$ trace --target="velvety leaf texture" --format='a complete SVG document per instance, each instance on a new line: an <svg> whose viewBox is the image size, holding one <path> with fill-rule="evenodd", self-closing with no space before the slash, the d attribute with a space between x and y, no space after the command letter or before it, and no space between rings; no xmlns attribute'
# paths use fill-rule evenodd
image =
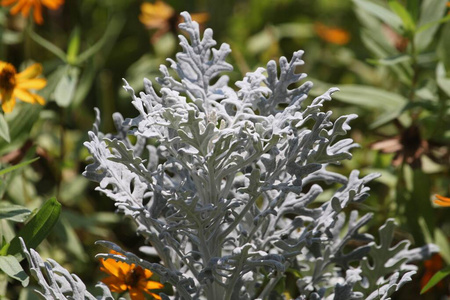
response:
<svg viewBox="0 0 450 300"><path fill-rule="evenodd" d="M355 169L348 177L329 171L327 167L352 157L350 150L357 146L350 138L345 138L356 115L347 115L331 118L331 112L322 111L324 102L331 100L336 87L313 99L307 96L313 84L305 80L306 74L297 72L303 64L303 51L294 52L290 59L281 56L278 63L271 61L266 66L248 74L234 85L228 86L229 78L222 73L233 70L226 58L231 51L227 43L217 47L210 28L201 35L197 22L192 21L189 13L181 13L185 21L179 26L188 35L179 37L182 50L174 60L168 59L171 71L164 65L160 67L159 89L155 89L150 80L144 80L145 90L137 95L126 81L124 87L130 95L138 116L123 119L117 112L113 117L117 130L115 134L99 133L99 113L86 145L93 159L84 172L86 177L99 183L98 190L113 200L119 212L133 219L137 226L137 231L160 257L160 263L150 263L106 240L99 243L120 253L98 255L136 264L149 269L174 287L174 296L160 295L165 299L266 299L280 290L275 287L291 268L297 270L298 299L386 299L410 278L416 267L410 263L411 259L420 260L436 250L432 245L410 251L408 241L391 246L394 222L390 219L380 231L380 247L376 244L373 236L359 232L371 220L372 214L361 216L353 208L368 197L368 183L379 175L373 174L361 177ZM331 198L318 200L326 189ZM53 286L43 285L45 296ZM32 251L31 260L37 260L36 254Z"/></svg>

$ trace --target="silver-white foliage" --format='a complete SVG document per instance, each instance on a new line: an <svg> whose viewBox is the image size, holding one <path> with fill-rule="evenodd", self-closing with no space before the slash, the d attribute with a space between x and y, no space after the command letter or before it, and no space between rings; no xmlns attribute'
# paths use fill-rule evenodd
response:
<svg viewBox="0 0 450 300"><path fill-rule="evenodd" d="M137 230L160 257L162 263L150 263L108 242L100 243L124 255L103 254L99 255L137 264L152 271L174 287L176 299L251 299L268 297L289 268L296 268L303 275L297 282L300 299L386 299L409 279L415 269L409 258L422 259L435 249L429 246L408 251L409 244L404 242L391 249L394 222L390 219L380 231L380 247L371 235L358 232L373 217L370 213L359 218L357 210L349 212L348 206L364 201L368 195L367 183L379 175L373 174L362 177L355 170L348 177L328 171L327 166L351 158L350 150L356 146L350 138L344 138L350 128L349 123L357 115L345 115L332 120L330 112L322 112L323 103L338 89L332 89L312 100L308 99L311 82L300 83L307 75L295 72L303 64L301 51L295 52L290 61L282 56L278 65L272 61L236 82L237 91L228 85L229 78L221 72L233 70L225 60L231 49L224 43L217 49L210 29L206 30L201 38L198 25L187 13L182 13L185 20L179 27L188 33L190 40L180 35L182 51L176 55L176 60L169 59L171 70L161 65L162 77L156 79L162 87L156 92L150 80L144 79L145 91L137 95L126 82L125 86L139 115L125 120L118 112L113 116L117 129L116 135L99 133L99 115L86 143L93 160L84 173L86 177L99 183L97 190L112 198L120 212L132 218L137 223ZM323 190L334 185L341 185L327 202L316 201ZM349 241L357 241L361 246L348 249ZM136 142L132 143L128 135L134 135ZM373 266L367 262L370 255Z"/></svg>
<svg viewBox="0 0 450 300"><path fill-rule="evenodd" d="M96 287L101 290L101 295L96 297L86 290L86 286L78 276L71 274L54 260L50 259L46 262L44 262L37 252L32 249L28 251L21 237L19 238L26 258L30 266L31 275L35 278L40 286L40 290L36 290L37 295L46 300L52 299L63 300L114 300L107 286L102 283L98 283Z"/></svg>

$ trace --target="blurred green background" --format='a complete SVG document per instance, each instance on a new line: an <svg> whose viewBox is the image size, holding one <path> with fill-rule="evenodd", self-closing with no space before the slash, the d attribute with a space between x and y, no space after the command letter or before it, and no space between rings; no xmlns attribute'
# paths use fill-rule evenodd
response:
<svg viewBox="0 0 450 300"><path fill-rule="evenodd" d="M92 286L103 276L98 269L95 254L104 250L93 245L97 239L112 240L137 254L144 243L136 234L131 222L114 213L114 203L95 191L96 184L87 181L81 174L87 164L88 153L83 145L95 119L94 106L101 110L101 132L115 132L111 115L118 110L126 118L137 115L129 96L122 88L124 77L137 92L142 90L144 77L155 82L160 64L168 64L165 59L172 58L180 48L177 41L179 12L188 11L200 22L202 28L211 27L218 43L227 42L233 50L228 61L236 67L229 75L234 82L272 59L291 55L295 50L303 49L305 64L297 71L307 73L314 86L311 96L317 96L331 86L338 86L341 90L325 108L332 111L335 118L343 114L357 113L360 117L352 123L351 137L362 146L353 152L353 159L333 168L346 175L353 169L359 169L363 173L380 172L383 176L371 184L371 197L357 209L376 214L367 231L375 235L386 218L394 217L399 225L397 231L398 240L408 238L415 247L431 242L436 243L442 251L428 262L419 264L419 273L393 299L438 299L450 295L448 277L420 297L420 289L434 273L450 264L450 209L433 205L434 194L450 197L450 27L449 2L442 0L409 0L403 1L365 0L344 1L322 0L229 0L220 2L211 0L161 1L113 0L69 0L54 9L43 8L43 23L38 25L32 16L12 15L11 6L2 6L0 12L0 60L14 65L19 72L33 63L41 63L48 86L36 92L47 100L46 106L18 102L10 114L1 113L0 122L0 158L1 170L37 157L37 161L1 175L0 195L2 205L19 205L30 210L40 207L45 200L54 197L63 205L58 223L38 248L42 256L52 258ZM19 282L3 275L0 286L0 299L33 299L32 284L24 289ZM3 245L13 238L26 219L0 218L0 236Z"/></svg>

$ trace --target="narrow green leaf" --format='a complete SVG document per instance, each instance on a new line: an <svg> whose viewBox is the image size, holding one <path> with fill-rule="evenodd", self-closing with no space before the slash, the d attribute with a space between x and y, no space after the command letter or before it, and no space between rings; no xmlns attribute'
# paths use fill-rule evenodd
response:
<svg viewBox="0 0 450 300"><path fill-rule="evenodd" d="M424 173L422 169L415 169L413 172L413 183L412 198L413 204L416 209L418 216L423 216L423 217L430 232L434 232L436 224L435 225L434 211L431 204L431 201L429 201L429 196L432 194L431 189L431 180L429 175ZM408 217L412 217L409 214ZM418 244L421 241L417 241ZM427 199L428 201L423 201Z"/></svg>
<svg viewBox="0 0 450 300"><path fill-rule="evenodd" d="M0 114L0 136L9 143L10 143L10 136L8 123L6 121L3 114Z"/></svg>
<svg viewBox="0 0 450 300"><path fill-rule="evenodd" d="M447 73L445 67L443 63L439 63L436 69L436 78L437 84L441 90L445 92L446 95L450 97L450 77L447 77L446 74Z"/></svg>
<svg viewBox="0 0 450 300"><path fill-rule="evenodd" d="M435 274L433 276L429 281L422 289L420 293L421 294L423 294L440 282L442 279L449 275L450 275L450 266L448 266L442 270L439 271Z"/></svg>
<svg viewBox="0 0 450 300"><path fill-rule="evenodd" d="M61 210L61 204L54 198L51 199L47 200L37 213L19 232L11 241L10 246L8 250L8 254L13 255L21 259L23 259L19 237L22 237L28 248L36 248L47 236L58 221Z"/></svg>
<svg viewBox="0 0 450 300"><path fill-rule="evenodd" d="M0 256L0 270L1 270L9 276L17 280L19 280L22 284L22 286L26 287L29 283L29 277L25 272L21 266L18 260L13 256L11 255L7 255L9 256Z"/></svg>
<svg viewBox="0 0 450 300"><path fill-rule="evenodd" d="M447 235L439 228L435 228L434 233L434 239L433 243L434 243L439 247L441 256L446 263L446 264L450 264L450 244L448 241Z"/></svg>
<svg viewBox="0 0 450 300"><path fill-rule="evenodd" d="M125 23L126 19L122 16L113 16L111 20L106 28L104 35L92 46L78 56L77 64L80 64L88 59L97 53L108 43L113 40L117 38L118 35L121 31Z"/></svg>
<svg viewBox="0 0 450 300"><path fill-rule="evenodd" d="M78 107L86 98L86 96L90 90L96 78L98 66L94 63L92 57L85 65L81 74L78 82L75 91L72 102L71 107L74 108Z"/></svg>
<svg viewBox="0 0 450 300"><path fill-rule="evenodd" d="M403 22L400 17L387 8L372 2L365 0L353 0L354 3L359 7L364 10L368 13L376 17L388 25L398 33L402 33L401 27Z"/></svg>
<svg viewBox="0 0 450 300"><path fill-rule="evenodd" d="M343 102L365 107L370 108L380 108L386 111L390 111L402 108L407 103L407 99L401 95L376 88L368 86L358 85L340 85L336 86L341 90L337 93L333 94L333 98L339 100Z"/></svg>
<svg viewBox="0 0 450 300"><path fill-rule="evenodd" d="M450 16L444 18L446 10L446 1L442 0L423 0L420 9L420 17L418 23L418 28L417 33L414 40L418 53L419 53L426 49L431 43L434 39L435 35L439 28L439 24L448 21Z"/></svg>
<svg viewBox="0 0 450 300"><path fill-rule="evenodd" d="M371 129L374 129L383 125L401 116L404 111L405 110L401 107L399 108L391 111L387 111L382 114L373 122L369 125L370 130Z"/></svg>
<svg viewBox="0 0 450 300"><path fill-rule="evenodd" d="M406 54L400 54L402 55L398 55L390 57L379 59L378 60L374 59L368 59L367 61L370 63L377 65L391 66L394 65L404 62L410 61L411 60L411 56Z"/></svg>
<svg viewBox="0 0 450 300"><path fill-rule="evenodd" d="M40 159L38 158L40 157L36 157L36 158L29 160L26 161L9 167L4 169L0 170L0 176L13 171L20 168L30 164Z"/></svg>
<svg viewBox="0 0 450 300"><path fill-rule="evenodd" d="M37 43L51 52L63 61L66 62L66 54L58 47L49 41L39 35L30 28L27 31L30 37Z"/></svg>
<svg viewBox="0 0 450 300"><path fill-rule="evenodd" d="M440 36L438 44L436 51L441 62L443 62L446 70L447 70L447 74L450 78L450 38L448 38L450 35L450 23L446 23L443 27Z"/></svg>
<svg viewBox="0 0 450 300"><path fill-rule="evenodd" d="M9 202L4 201L0 202L0 219L4 219L16 222L23 222L31 212L28 208L10 203L10 202Z"/></svg>
<svg viewBox="0 0 450 300"><path fill-rule="evenodd" d="M79 27L76 27L72 32L69 40L69 44L67 50L67 62L72 65L76 63L77 59L77 56L79 52L80 46L80 31Z"/></svg>
<svg viewBox="0 0 450 300"><path fill-rule="evenodd" d="M414 21L409 13L400 3L395 0L389 0L388 4L391 9L399 16L403 23L403 26L405 30L405 34L408 36L412 35L412 34L415 30L416 26L414 22Z"/></svg>
<svg viewBox="0 0 450 300"><path fill-rule="evenodd" d="M417 33L420 33L429 29L434 26L445 23L450 21L450 14L436 21L431 22L424 25L417 29Z"/></svg>
<svg viewBox="0 0 450 300"><path fill-rule="evenodd" d="M420 4L420 0L407 0L406 3L406 8L408 12L409 12L414 21L418 20L419 14Z"/></svg>
<svg viewBox="0 0 450 300"><path fill-rule="evenodd" d="M39 105L23 105L21 109L13 110L13 112L5 116L5 118L8 123L10 129L9 133L10 133L11 141L12 142L8 143L0 138L0 154L8 153L22 146L24 142L28 139L31 129L36 121L39 117L39 114L43 107Z"/></svg>

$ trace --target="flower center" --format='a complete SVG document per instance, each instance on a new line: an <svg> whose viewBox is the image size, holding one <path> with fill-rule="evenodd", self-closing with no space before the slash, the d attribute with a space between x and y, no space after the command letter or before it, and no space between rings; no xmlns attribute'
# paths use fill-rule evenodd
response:
<svg viewBox="0 0 450 300"><path fill-rule="evenodd" d="M6 63L3 68L0 68L0 90L8 92L11 92L14 88L16 84L16 70L14 66L8 63Z"/></svg>
<svg viewBox="0 0 450 300"><path fill-rule="evenodd" d="M142 276L143 277L144 277L144 273L142 268L138 267L135 268L134 268L127 274L126 275L125 280L125 284L132 287L136 287Z"/></svg>

